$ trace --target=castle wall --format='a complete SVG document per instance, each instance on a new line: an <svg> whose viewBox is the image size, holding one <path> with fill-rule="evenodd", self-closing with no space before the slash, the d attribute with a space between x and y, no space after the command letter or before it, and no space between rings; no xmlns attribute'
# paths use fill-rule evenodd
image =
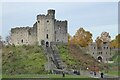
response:
<svg viewBox="0 0 120 80"><path fill-rule="evenodd" d="M58 42L63 42L67 43L68 42L68 38L67 27L67 21L55 21L55 41Z"/></svg>
<svg viewBox="0 0 120 80"><path fill-rule="evenodd" d="M28 29L29 31L30 27L19 27L21 28L17 28L11 29L11 44L19 45L28 44Z"/></svg>
<svg viewBox="0 0 120 80"><path fill-rule="evenodd" d="M22 44L28 45L28 44L32 45L35 44L36 40L36 28L37 28L35 25L34 27L30 28L32 27L23 27L11 29L11 44L20 45L24 45Z"/></svg>
<svg viewBox="0 0 120 80"><path fill-rule="evenodd" d="M28 44L33 45L37 43L37 23L35 23L32 28L31 27L28 31Z"/></svg>
<svg viewBox="0 0 120 80"><path fill-rule="evenodd" d="M89 52L97 61L99 56L100 57L101 57L103 62L105 62L110 61L108 60L112 57L111 52L109 45L109 43L104 43L106 44L102 43L100 47L97 46L97 43L93 43L89 45Z"/></svg>
<svg viewBox="0 0 120 80"><path fill-rule="evenodd" d="M92 55L95 59L97 56L97 52L98 54L97 48L97 44L95 43L91 43L89 46L89 51L90 55Z"/></svg>
<svg viewBox="0 0 120 80"><path fill-rule="evenodd" d="M111 53L109 45L109 43L105 43L107 44L102 44L102 54L103 52L102 56L104 56L103 59L103 61L107 62L112 56Z"/></svg>

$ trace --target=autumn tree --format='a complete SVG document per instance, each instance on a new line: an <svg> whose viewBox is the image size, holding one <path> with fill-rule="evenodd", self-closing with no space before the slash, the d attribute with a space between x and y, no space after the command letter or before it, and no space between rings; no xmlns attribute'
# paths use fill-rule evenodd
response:
<svg viewBox="0 0 120 80"><path fill-rule="evenodd" d="M119 34L115 37L116 38L112 40L110 45L112 49L113 48L120 48L120 34Z"/></svg>
<svg viewBox="0 0 120 80"><path fill-rule="evenodd" d="M97 47L98 45L100 48L102 41L99 36L98 36L95 41L97 43Z"/></svg>
<svg viewBox="0 0 120 80"><path fill-rule="evenodd" d="M110 42L111 41L111 37L108 32L102 32L101 35L96 38L95 42L96 42L98 46L101 46L101 43L104 42Z"/></svg>
<svg viewBox="0 0 120 80"><path fill-rule="evenodd" d="M82 47L86 47L87 45L93 41L92 38L92 33L88 32L90 31L86 31L82 28L79 28L81 29L78 29L74 36L72 37L71 42L72 43L81 45Z"/></svg>
<svg viewBox="0 0 120 80"><path fill-rule="evenodd" d="M111 37L109 33L107 32L102 32L100 38L102 41L103 42L110 42L111 41Z"/></svg>

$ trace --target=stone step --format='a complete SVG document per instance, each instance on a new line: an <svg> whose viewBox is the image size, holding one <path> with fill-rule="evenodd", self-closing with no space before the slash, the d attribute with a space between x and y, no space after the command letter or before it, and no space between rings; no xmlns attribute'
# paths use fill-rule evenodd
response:
<svg viewBox="0 0 120 80"><path fill-rule="evenodd" d="M53 51L52 47L47 47L46 49L48 55L49 53L48 57L52 59L50 60L53 61L53 62L56 66L57 68L62 69L64 68L64 63L63 65L61 58L60 60L60 56L58 50L55 48Z"/></svg>

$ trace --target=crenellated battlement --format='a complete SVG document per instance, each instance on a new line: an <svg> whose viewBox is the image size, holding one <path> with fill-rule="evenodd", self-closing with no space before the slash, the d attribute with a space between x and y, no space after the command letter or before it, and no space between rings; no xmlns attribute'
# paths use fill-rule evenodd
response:
<svg viewBox="0 0 120 80"><path fill-rule="evenodd" d="M26 27L22 27L10 28L13 29L27 29L32 27L27 26Z"/></svg>
<svg viewBox="0 0 120 80"><path fill-rule="evenodd" d="M11 28L11 32L15 32L28 30L33 27L27 27L29 26L25 27L21 27Z"/></svg>
<svg viewBox="0 0 120 80"><path fill-rule="evenodd" d="M45 18L47 16L43 14L39 14L38 16L37 14L37 20L40 19Z"/></svg>
<svg viewBox="0 0 120 80"><path fill-rule="evenodd" d="M67 23L67 20L61 21L63 20L56 20L56 22L61 23Z"/></svg>

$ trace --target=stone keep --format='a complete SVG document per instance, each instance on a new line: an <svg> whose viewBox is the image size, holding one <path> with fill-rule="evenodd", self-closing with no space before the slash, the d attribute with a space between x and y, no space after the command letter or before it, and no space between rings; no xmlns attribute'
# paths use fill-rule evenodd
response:
<svg viewBox="0 0 120 80"><path fill-rule="evenodd" d="M44 15L39 14L41 15L37 15L37 20L35 24L34 23L33 27L20 27L12 28L11 31L11 44L20 45L24 45L22 44L28 45L28 44L32 45L38 43L39 45L43 44L48 45L50 45L50 42L60 42L67 43L68 41L67 23L66 19L65 21L60 21L55 19L55 10L48 10L46 15L42 14Z"/></svg>

